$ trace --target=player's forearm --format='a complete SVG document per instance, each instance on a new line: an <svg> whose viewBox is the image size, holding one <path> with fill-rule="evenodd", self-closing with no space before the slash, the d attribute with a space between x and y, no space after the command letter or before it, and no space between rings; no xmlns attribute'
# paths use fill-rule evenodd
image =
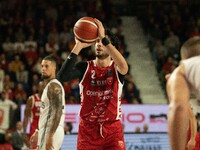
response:
<svg viewBox="0 0 200 150"><path fill-rule="evenodd" d="M52 136L53 136L57 129L59 125L62 114L62 108L58 110L54 112L53 112L51 121L52 121L50 126L49 135Z"/></svg>
<svg viewBox="0 0 200 150"><path fill-rule="evenodd" d="M77 59L77 55L73 53L71 53L68 57L63 64L61 68L58 72L57 75L57 79L62 82L65 82L70 80L71 78L71 73L75 64Z"/></svg>
<svg viewBox="0 0 200 150"><path fill-rule="evenodd" d="M185 150L186 144L187 135L188 121L189 117L188 116L187 108L186 108L183 106L170 106L170 107L168 115L168 125L169 137L169 141L171 146L171 150Z"/></svg>
<svg viewBox="0 0 200 150"><path fill-rule="evenodd" d="M26 131L28 123L28 119L25 118L23 122L23 132L26 133Z"/></svg>
<svg viewBox="0 0 200 150"><path fill-rule="evenodd" d="M118 71L123 75L125 75L128 71L128 65L125 59L121 54L112 44L109 44L105 47L107 47L107 51L108 50L110 55L113 60L117 65L119 69Z"/></svg>
<svg viewBox="0 0 200 150"><path fill-rule="evenodd" d="M77 55L79 54L82 49L82 46L79 44L75 44L75 46L73 48L71 53L73 53Z"/></svg>

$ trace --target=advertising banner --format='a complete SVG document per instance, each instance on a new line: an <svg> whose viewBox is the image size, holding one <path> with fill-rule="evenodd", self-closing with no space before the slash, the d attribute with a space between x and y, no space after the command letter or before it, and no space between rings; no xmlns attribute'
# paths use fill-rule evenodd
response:
<svg viewBox="0 0 200 150"><path fill-rule="evenodd" d="M122 116L121 120L123 124L125 133L134 132L146 132L145 129L148 132L167 132L167 112L168 106L166 105L137 105L125 104L123 105L122 106ZM65 122L71 122L73 126L72 133L77 133L78 131L79 117L80 105L74 105L67 104L66 107ZM22 106L21 112L21 119L23 119L24 113L24 107L26 106Z"/></svg>

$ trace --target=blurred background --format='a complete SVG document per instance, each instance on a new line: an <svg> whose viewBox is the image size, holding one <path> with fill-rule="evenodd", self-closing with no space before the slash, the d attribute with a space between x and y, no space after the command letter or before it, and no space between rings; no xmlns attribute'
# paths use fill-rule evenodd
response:
<svg viewBox="0 0 200 150"><path fill-rule="evenodd" d="M25 105L29 96L38 92L38 84L40 80L40 62L43 57L49 54L54 54L60 67L74 46L74 41L73 26L79 18L87 16L94 17L102 21L105 27L109 28L117 35L121 42L119 50L126 59L129 65L129 71L125 78L122 104L124 112L123 123L125 131L131 137L138 133L143 133L143 127L146 134L156 133L164 135L167 143L167 131L166 127L167 121L167 106L168 102L165 90L165 75L172 72L179 63L180 59L179 49L183 42L189 38L195 36L200 36L200 0L96 0L30 0L1 0L0 3L0 101L0 143L3 144L7 143L12 145L12 134L16 129L16 123L23 120L23 116ZM77 134L76 128L78 119L79 102L80 104L79 94L78 79L64 83L66 95L66 104L67 108L66 117L66 124L72 125L72 130L68 133ZM78 60L79 61L94 59L94 52L93 47L82 50ZM191 102L195 115L199 116L199 103L192 98ZM127 138L127 142L131 143L135 140ZM75 116L71 117L72 116L75 112Z"/></svg>

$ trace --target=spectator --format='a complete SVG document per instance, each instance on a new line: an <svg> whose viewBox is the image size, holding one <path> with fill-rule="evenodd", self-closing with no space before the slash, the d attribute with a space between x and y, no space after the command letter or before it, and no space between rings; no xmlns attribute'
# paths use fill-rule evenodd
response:
<svg viewBox="0 0 200 150"><path fill-rule="evenodd" d="M29 35L28 38L28 40L24 41L25 49L26 52L28 48L29 50L30 47L34 49L37 49L37 43L34 39L34 36L33 35Z"/></svg>
<svg viewBox="0 0 200 150"><path fill-rule="evenodd" d="M17 105L11 100L10 101L7 97L6 99L6 94L3 90L3 92L1 92L0 97L0 109L5 113L0 114L3 116L1 116L2 120L0 126L0 143L4 143L5 141L5 136L7 129L11 128L10 127L10 123L13 119L14 116L9 116L13 113L9 113L17 109Z"/></svg>
<svg viewBox="0 0 200 150"><path fill-rule="evenodd" d="M2 47L5 54L9 57L11 57L13 55L14 51L14 43L10 41L12 40L10 38L8 35L3 43L2 42Z"/></svg>
<svg viewBox="0 0 200 150"><path fill-rule="evenodd" d="M19 105L17 106L21 106L21 104L25 104L27 99L27 95L25 89L24 91L24 87L22 83L17 83L16 88L14 91L14 96L15 102Z"/></svg>
<svg viewBox="0 0 200 150"><path fill-rule="evenodd" d="M72 132L73 126L71 122L66 122L64 129L65 133L65 135L73 133Z"/></svg>
<svg viewBox="0 0 200 150"><path fill-rule="evenodd" d="M200 36L200 34L199 27L197 26L195 26L189 34L189 37Z"/></svg>
<svg viewBox="0 0 200 150"><path fill-rule="evenodd" d="M14 95L13 91L8 84L4 84L4 90L3 90L6 94L6 98L11 100L14 101Z"/></svg>
<svg viewBox="0 0 200 150"><path fill-rule="evenodd" d="M25 53L25 57L26 61L29 61L27 60L31 58L35 63L37 61L38 57L38 55L36 49L33 45L31 45L31 44L27 46L27 49Z"/></svg>
<svg viewBox="0 0 200 150"><path fill-rule="evenodd" d="M24 82L27 83L28 83L28 75L29 73L26 69L24 64L22 63L20 67L18 72L16 72L16 75L17 81L20 81L22 78Z"/></svg>
<svg viewBox="0 0 200 150"><path fill-rule="evenodd" d="M144 124L143 127L143 133L147 133L148 131L148 127L149 129L148 124Z"/></svg>
<svg viewBox="0 0 200 150"><path fill-rule="evenodd" d="M157 39L154 46L153 45L152 56L153 60L155 61L157 72L160 72L163 64L165 63L165 61L167 54L167 49L162 43L161 39Z"/></svg>
<svg viewBox="0 0 200 150"><path fill-rule="evenodd" d="M11 62L11 64L10 62L11 68L12 70L15 74L20 71L20 68L23 63L20 59L19 55L15 55L14 58L13 62L12 60Z"/></svg>
<svg viewBox="0 0 200 150"><path fill-rule="evenodd" d="M21 121L18 121L16 124L16 129L13 134L12 137L12 142L14 150L25 150L27 149L23 139L23 132L22 128L23 130L23 125Z"/></svg>
<svg viewBox="0 0 200 150"><path fill-rule="evenodd" d="M131 82L131 81L127 83L124 89L124 97L128 102L129 103L134 103L132 102L136 103L137 103L137 102L141 104L142 102L141 98L140 97L140 93L136 86L133 82Z"/></svg>
<svg viewBox="0 0 200 150"><path fill-rule="evenodd" d="M3 85L5 73L3 69L0 68L0 94L2 92L3 88L3 87L4 83Z"/></svg>
<svg viewBox="0 0 200 150"><path fill-rule="evenodd" d="M170 31L168 36L164 42L164 45L167 47L168 51L168 55L175 56L173 55L178 55L179 53L180 41L178 36L173 33L175 32L171 31Z"/></svg>
<svg viewBox="0 0 200 150"><path fill-rule="evenodd" d="M0 55L0 65L1 69L6 70L7 70L9 62L9 61L6 57L8 56L4 53L3 53L1 54Z"/></svg>
<svg viewBox="0 0 200 150"><path fill-rule="evenodd" d="M70 94L67 98L65 102L67 103L65 104L78 104L79 103L75 96L72 94Z"/></svg>
<svg viewBox="0 0 200 150"><path fill-rule="evenodd" d="M55 51L58 51L59 50L59 46L57 42L56 41L55 37L51 36L49 36L48 41L45 45L46 52L49 54L50 54Z"/></svg>
<svg viewBox="0 0 200 150"><path fill-rule="evenodd" d="M11 78L10 75L13 76L11 75L16 75L12 72L10 72L14 74L5 74L4 81L3 80L4 86L5 87L6 86L10 88L10 89L14 89L15 84L16 80L15 79L15 83ZM7 71L6 73L8 73Z"/></svg>

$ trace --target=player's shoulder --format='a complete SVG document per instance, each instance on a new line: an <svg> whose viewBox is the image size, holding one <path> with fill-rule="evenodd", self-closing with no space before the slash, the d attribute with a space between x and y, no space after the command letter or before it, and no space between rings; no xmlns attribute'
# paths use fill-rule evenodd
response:
<svg viewBox="0 0 200 150"><path fill-rule="evenodd" d="M28 101L32 101L34 99L34 95L30 95L28 98Z"/></svg>
<svg viewBox="0 0 200 150"><path fill-rule="evenodd" d="M168 83L170 86L170 83L177 82L179 82L179 80L185 78L184 75L184 66L181 62L178 67L176 67L172 73L171 73L169 78L168 79Z"/></svg>
<svg viewBox="0 0 200 150"><path fill-rule="evenodd" d="M53 81L49 83L48 87L48 91L55 92L62 90L62 84L56 79L57 80L53 80Z"/></svg>

